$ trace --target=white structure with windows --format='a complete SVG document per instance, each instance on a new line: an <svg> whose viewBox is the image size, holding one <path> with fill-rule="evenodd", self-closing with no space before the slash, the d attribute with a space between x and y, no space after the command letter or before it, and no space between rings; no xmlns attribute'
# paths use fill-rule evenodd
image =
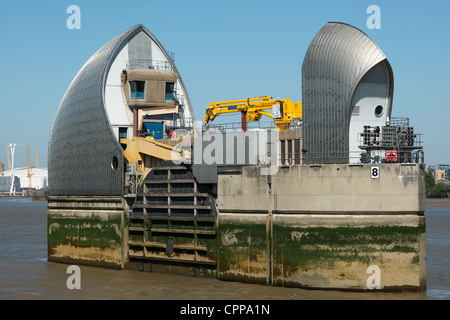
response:
<svg viewBox="0 0 450 320"><path fill-rule="evenodd" d="M45 168L38 168L30 167L30 177L28 174L28 167L20 167L14 169L14 176L19 178L20 182L20 189L26 189L28 188L33 189L40 190L44 189L48 187L48 170ZM4 176L11 177L11 170L4 171ZM8 191L6 190L0 190L1 191ZM15 190L18 191L20 190Z"/></svg>
<svg viewBox="0 0 450 320"><path fill-rule="evenodd" d="M105 106L111 126L117 138L131 138L133 135L133 113L127 103L127 99L124 94L121 75L126 70L152 70L171 71L178 74L178 79L171 84L171 88L166 88L166 94L169 89L169 94L174 94L180 104L180 107L183 111L183 117L193 119L194 116L186 90L182 80L178 73L170 55L169 55L158 41L145 27L138 25L135 35L129 38L121 49L117 54L112 64L107 76L105 91ZM145 91L145 81L134 80L129 82L128 84L131 95L131 99L144 99Z"/></svg>

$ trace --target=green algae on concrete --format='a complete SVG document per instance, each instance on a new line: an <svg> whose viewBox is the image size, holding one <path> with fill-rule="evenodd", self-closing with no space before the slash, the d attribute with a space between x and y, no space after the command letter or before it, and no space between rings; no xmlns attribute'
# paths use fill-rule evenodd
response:
<svg viewBox="0 0 450 320"><path fill-rule="evenodd" d="M48 245L57 245L61 243L73 244L79 247L106 247L116 243L121 243L121 234L120 230L121 220L119 219L105 221L99 218L76 218L72 217L68 218L60 217L48 217L47 221L48 227Z"/></svg>
<svg viewBox="0 0 450 320"><path fill-rule="evenodd" d="M373 225L369 222L367 226L342 225L336 226L331 223L326 227L327 217L315 217L324 225L313 227L272 223L267 223L251 221L253 215L248 215L248 224L241 220L220 223L219 279L265 283L274 285L319 288L334 288L354 290L367 290L368 268L373 265L379 267L381 275L381 287L386 290L393 289L424 290L425 250L424 246L425 232L425 223L407 225L397 224L385 225L378 223ZM373 217L367 220L373 221Z"/></svg>
<svg viewBox="0 0 450 320"><path fill-rule="evenodd" d="M94 216L88 217L74 217L56 216L48 215L47 220L47 226L48 260L58 262L102 266L116 268L121 268L123 256L123 227L120 215L115 214L106 219Z"/></svg>
<svg viewBox="0 0 450 320"><path fill-rule="evenodd" d="M219 229L219 257L218 261L219 279L228 280L236 280L248 282L266 283L267 248L267 233L265 224L245 224L240 225L225 223L221 223Z"/></svg>
<svg viewBox="0 0 450 320"><path fill-rule="evenodd" d="M395 279L397 274L410 279L411 285L420 286L418 280L421 245L420 240L425 230L423 224L416 227L408 226L380 226L327 228L323 227L290 227L273 225L274 249L273 255L274 263L274 269L273 273L274 281L281 285L295 285L305 287L320 287L356 289L365 289L367 277L367 268L372 265L379 266L384 279ZM395 285L386 283L386 287ZM397 286L407 285L408 283L400 285L395 282ZM417 275L417 282L413 279Z"/></svg>

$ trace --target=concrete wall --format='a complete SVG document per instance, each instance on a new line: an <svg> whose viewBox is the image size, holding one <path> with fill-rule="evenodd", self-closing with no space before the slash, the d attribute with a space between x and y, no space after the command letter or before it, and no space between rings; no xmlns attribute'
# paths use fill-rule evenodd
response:
<svg viewBox="0 0 450 320"><path fill-rule="evenodd" d="M262 167L243 167L239 174L221 173L218 178L218 191L217 204L220 212L268 212L268 180L272 186L272 194L270 198L273 212L288 213L335 213L339 214L348 213L424 213L424 165L418 164L407 165L401 164L366 164L362 165L336 164L325 164L323 165L298 165L278 168L278 172L272 176L262 174ZM379 167L379 179L371 178L371 167Z"/></svg>
<svg viewBox="0 0 450 320"><path fill-rule="evenodd" d="M119 269L125 268L127 263L127 239L128 235L125 204L122 197L53 197L49 197L47 211L48 261L75 264L98 266Z"/></svg>
<svg viewBox="0 0 450 320"><path fill-rule="evenodd" d="M372 179L370 173L371 165L353 166L349 165L295 166L281 168L274 176L262 176L259 167L244 167L240 174L220 174L219 178L217 203L220 212L218 216L219 251L218 266L219 279L242 281L274 285L313 288L356 290L426 290L425 238L425 218L423 214L424 174L423 165L379 164L380 174L378 179Z"/></svg>
<svg viewBox="0 0 450 320"><path fill-rule="evenodd" d="M219 210L216 227L217 234L217 274L219 279L283 286L330 289L359 290L426 290L425 238L425 219L423 215L424 171L422 165L379 164L379 178L373 180L370 175L371 164L358 166L346 165L324 165L320 166L302 165L280 168L275 175L262 175L262 167L244 167L240 170L226 170L219 174L216 203ZM128 267L128 223L126 202L120 197L52 197L48 198L48 261L99 266L121 269Z"/></svg>
<svg viewBox="0 0 450 320"><path fill-rule="evenodd" d="M411 215L303 215L275 214L273 215L220 213L219 218L219 239L220 247L218 261L218 279L283 286L322 289L399 291L403 290L422 291L426 288L425 237L425 216Z"/></svg>

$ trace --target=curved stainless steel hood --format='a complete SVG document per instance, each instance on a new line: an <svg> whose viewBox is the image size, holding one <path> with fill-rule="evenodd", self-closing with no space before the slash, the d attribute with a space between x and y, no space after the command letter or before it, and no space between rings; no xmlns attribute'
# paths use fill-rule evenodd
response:
<svg viewBox="0 0 450 320"><path fill-rule="evenodd" d="M371 38L359 29L344 23L334 22L329 22L318 32L312 41L305 56L302 67L303 136L303 147L307 151L304 155L305 163L349 163L349 140L356 138L349 137L350 125L353 110L355 106L352 102L355 93L363 78L369 79L372 77L365 77L376 65L381 64L385 66L387 78L380 81L387 86L385 111L383 119L379 119L380 123L390 117L392 107L393 89L393 77L392 70L384 54Z"/></svg>
<svg viewBox="0 0 450 320"><path fill-rule="evenodd" d="M75 77L65 94L56 113L49 141L49 158L48 162L49 174L49 195L62 196L66 195L83 196L87 195L106 196L119 196L123 194L123 176L124 171L123 150L111 126L105 99L105 89L109 71L115 60L123 48L128 45L130 39L141 33L145 33L152 43L162 54L177 74L183 88L187 101L186 107L190 114L193 114L187 93L177 70L168 54L157 39L143 25L137 25L123 32L104 45L88 60Z"/></svg>

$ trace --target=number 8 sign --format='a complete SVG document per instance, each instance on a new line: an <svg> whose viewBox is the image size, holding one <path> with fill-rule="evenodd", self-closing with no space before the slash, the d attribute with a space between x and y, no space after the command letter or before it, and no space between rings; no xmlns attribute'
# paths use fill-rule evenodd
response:
<svg viewBox="0 0 450 320"><path fill-rule="evenodd" d="M377 166L372 166L371 169L371 178L374 179L378 179L380 176L380 168Z"/></svg>

